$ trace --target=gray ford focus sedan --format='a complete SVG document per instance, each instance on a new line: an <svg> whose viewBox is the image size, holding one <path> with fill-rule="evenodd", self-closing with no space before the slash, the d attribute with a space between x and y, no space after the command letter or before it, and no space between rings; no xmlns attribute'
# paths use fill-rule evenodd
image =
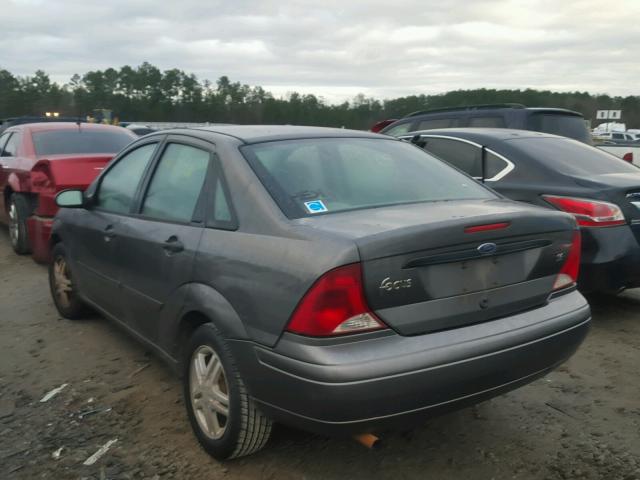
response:
<svg viewBox="0 0 640 480"><path fill-rule="evenodd" d="M55 305L62 316L77 320L90 308L116 322L166 359L183 378L188 418L203 448L219 460L251 454L266 445L274 421L325 434L356 435L415 425L425 417L479 402L533 381L569 358L587 334L591 311L575 285L579 267L580 236L572 215L507 200L472 178L409 143L376 134L338 129L284 126L222 126L157 132L140 138L118 155L84 193L70 189L57 195L60 211L53 225L50 285Z"/></svg>

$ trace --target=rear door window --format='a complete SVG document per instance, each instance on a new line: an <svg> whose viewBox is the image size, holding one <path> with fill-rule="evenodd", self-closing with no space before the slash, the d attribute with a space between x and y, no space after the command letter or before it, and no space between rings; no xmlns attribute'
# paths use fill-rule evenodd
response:
<svg viewBox="0 0 640 480"><path fill-rule="evenodd" d="M187 223L191 222L205 181L211 155L208 151L187 145L175 143L171 143L165 149L154 173L146 193L141 214L155 219Z"/></svg>
<svg viewBox="0 0 640 480"><path fill-rule="evenodd" d="M404 134L410 131L410 128L412 124L411 122L407 122L402 124L391 127L390 129L383 132L384 134L394 136L399 136Z"/></svg>
<svg viewBox="0 0 640 480"><path fill-rule="evenodd" d="M424 149L449 163L457 168L474 177L481 177L482 173L481 164L481 149L471 144L457 140L438 138L425 138L426 143Z"/></svg>

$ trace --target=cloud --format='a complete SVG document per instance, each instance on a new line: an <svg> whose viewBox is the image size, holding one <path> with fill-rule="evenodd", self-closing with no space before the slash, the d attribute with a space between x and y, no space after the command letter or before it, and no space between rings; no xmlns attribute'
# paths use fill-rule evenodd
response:
<svg viewBox="0 0 640 480"><path fill-rule="evenodd" d="M65 82L75 73L149 62L163 69L178 68L213 81L223 74L240 82L263 86L280 95L292 90L316 94L330 101L343 101L360 92L382 98L424 93L437 93L460 88L532 88L586 91L619 95L640 94L637 89L637 56L640 49L640 2L634 0L620 1L603 8L600 2L589 0L566 2L543 0L523 0L470 2L461 0L341 1L265 0L209 1L112 0L104 2L70 0L4 0L2 9L4 46L0 51L0 67L22 76L43 68L57 81Z"/></svg>

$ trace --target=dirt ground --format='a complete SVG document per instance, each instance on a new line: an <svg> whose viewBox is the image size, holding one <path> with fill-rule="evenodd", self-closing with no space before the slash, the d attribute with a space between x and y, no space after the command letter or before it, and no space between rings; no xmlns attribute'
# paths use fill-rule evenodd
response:
<svg viewBox="0 0 640 480"><path fill-rule="evenodd" d="M471 408L428 421L411 432L386 433L380 449L370 451L349 439L332 439L279 427L262 453L222 464L208 457L198 446L187 423L179 382L164 364L112 324L100 318L74 322L58 318L49 296L45 268L12 253L5 228L0 230L0 479L9 479L327 479L575 479L640 480L640 291L631 291L617 298L593 301L594 320L592 330L583 347L567 364L534 384ZM92 466L82 464L102 446L117 438L107 453ZM40 401L47 392L66 383L67 387L47 402Z"/></svg>

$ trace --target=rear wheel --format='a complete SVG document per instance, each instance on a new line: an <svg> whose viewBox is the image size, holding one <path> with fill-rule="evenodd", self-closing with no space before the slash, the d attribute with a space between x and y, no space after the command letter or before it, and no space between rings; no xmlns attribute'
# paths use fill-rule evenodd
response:
<svg viewBox="0 0 640 480"><path fill-rule="evenodd" d="M29 201L24 195L15 193L10 196L8 216L9 216L9 230L11 243L14 250L17 254L25 254L30 252L27 226L26 221L30 214Z"/></svg>
<svg viewBox="0 0 640 480"><path fill-rule="evenodd" d="M79 319L85 316L88 310L86 306L79 297L68 261L66 251L62 243L57 243L53 249L52 254L52 260L49 266L49 282L51 294L56 308L62 317L69 319Z"/></svg>
<svg viewBox="0 0 640 480"><path fill-rule="evenodd" d="M228 347L213 325L205 324L196 330L190 340L185 360L184 381L184 393L188 416L197 439L205 450L216 459L221 460L239 457L251 454L261 449L267 442L271 433L272 421L262 414L248 395L243 381L236 367Z"/></svg>

